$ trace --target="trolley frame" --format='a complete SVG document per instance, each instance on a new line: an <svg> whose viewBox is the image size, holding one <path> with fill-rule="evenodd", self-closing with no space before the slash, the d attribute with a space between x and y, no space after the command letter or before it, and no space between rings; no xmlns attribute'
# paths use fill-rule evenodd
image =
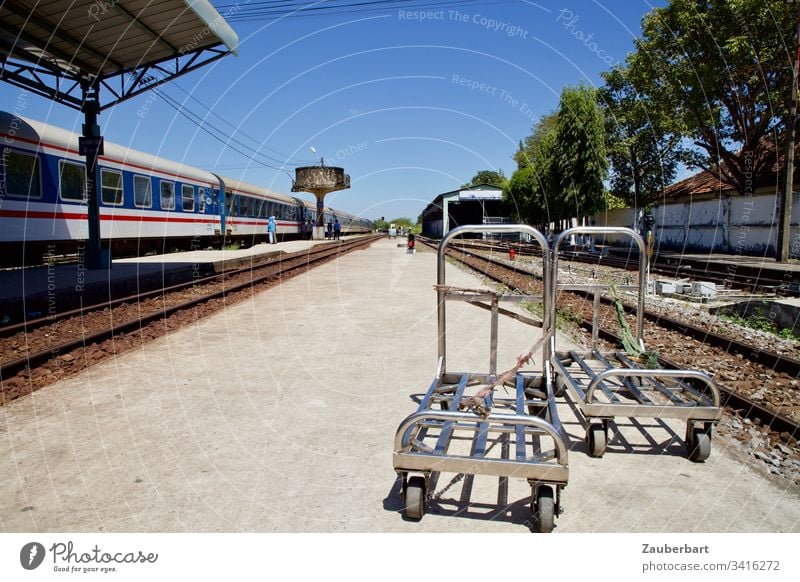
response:
<svg viewBox="0 0 800 582"><path fill-rule="evenodd" d="M639 248L639 283L635 286L617 286L621 290L637 292L636 339L643 346L643 318L647 280L647 255L642 237L632 229L617 227L575 227L562 232L554 241L552 253L551 316L553 323L555 319L558 290L581 291L593 294L592 350L557 351L555 333L551 337L551 363L555 379L555 394L565 393L578 408L586 434L587 447L591 456L599 457L604 454L608 440L609 421L616 417L675 418L687 421L685 441L690 460L702 461L709 457L712 428L721 417L719 389L708 375L698 370L652 369L641 367L628 355L620 351L600 351L598 344L600 293L611 288L610 284L558 284L558 253L563 242L572 235L602 235L606 234L627 235Z"/></svg>
<svg viewBox="0 0 800 582"><path fill-rule="evenodd" d="M405 516L410 519L421 519L426 511L430 475L442 472L524 478L531 487L531 505L539 532L550 532L554 526L555 517L562 513L561 492L568 482L568 448L558 416L549 372L552 323L550 305L550 250L544 235L527 225L481 225L460 227L448 232L439 245L437 264L438 332L438 362L435 378L417 410L401 422L396 432L393 461L394 469L403 479L402 493L405 505ZM529 235L542 247L544 288L542 295L499 295L491 292L465 292L445 288L446 249L452 239L466 233L520 233ZM467 389L478 384L493 384L497 377L498 325L499 303L505 301L543 302L542 343L542 360L546 372L519 371L506 387L513 391L513 397L505 398L490 394L484 400L489 413L483 416L459 410ZM483 302L491 301L489 373L450 372L447 368L446 347L446 302L451 301ZM502 439L507 454L489 457L490 449Z"/></svg>

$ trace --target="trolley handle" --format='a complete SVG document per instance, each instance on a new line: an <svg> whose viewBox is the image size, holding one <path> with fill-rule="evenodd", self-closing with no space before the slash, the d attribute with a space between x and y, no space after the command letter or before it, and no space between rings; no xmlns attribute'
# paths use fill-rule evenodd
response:
<svg viewBox="0 0 800 582"><path fill-rule="evenodd" d="M711 390L713 403L714 407L719 407L721 400L719 390L715 383L708 375L703 372L696 370L654 369L624 368L615 368L603 371L595 376L589 383L586 393L586 403L591 403L593 398L593 394L600 383L610 378L619 377L644 377L657 378L661 377L684 378L694 378L702 381Z"/></svg>
<svg viewBox="0 0 800 582"><path fill-rule="evenodd" d="M394 446L396 451L406 450L410 445L412 429L415 425L427 420L481 422L491 422L521 425L528 427L534 427L541 430L553 439L558 463L563 466L567 466L568 456L568 450L560 433L553 425L543 418L533 416L497 413L491 413L485 419L469 412L424 410L413 413L404 419L399 426L396 433Z"/></svg>
<svg viewBox="0 0 800 582"><path fill-rule="evenodd" d="M559 250L564 240L575 234L587 234L591 235L610 234L625 235L634 241L639 249L639 280L638 303L636 326L636 337L640 342L643 338L643 328L644 324L643 317L645 310L647 260L646 246L644 240L638 232L626 227L612 227L582 226L568 229L559 234L553 244L552 255L552 276L550 304L552 322L556 317L556 298L558 287L558 270Z"/></svg>
<svg viewBox="0 0 800 582"><path fill-rule="evenodd" d="M437 264L437 281L438 355L442 360L443 364L442 369L446 371L446 294L443 289L446 284L445 270L446 264L445 255L447 247L454 238L464 234L485 233L529 234L541 247L543 258L543 334L552 334L555 318L547 302L549 294L550 278L551 253L547 240L541 232L529 225L517 224L496 224L494 225L467 225L456 228L448 232L442 239L439 245ZM543 361L549 361L548 344L545 344Z"/></svg>

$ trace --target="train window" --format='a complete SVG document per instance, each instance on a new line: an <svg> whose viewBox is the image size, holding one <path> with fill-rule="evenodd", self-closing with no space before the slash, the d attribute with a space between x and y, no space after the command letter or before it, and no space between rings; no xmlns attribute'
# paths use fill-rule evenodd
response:
<svg viewBox="0 0 800 582"><path fill-rule="evenodd" d="M184 211L193 212L195 205L195 199L194 188L193 186L184 184L181 188L182 196L182 208Z"/></svg>
<svg viewBox="0 0 800 582"><path fill-rule="evenodd" d="M175 209L175 184L171 182L162 181L160 183L160 204L162 209L167 210L171 210Z"/></svg>
<svg viewBox="0 0 800 582"><path fill-rule="evenodd" d="M138 207L152 207L152 185L149 177L136 175L133 177L134 183L134 204Z"/></svg>
<svg viewBox="0 0 800 582"><path fill-rule="evenodd" d="M6 175L6 195L14 197L19 197L41 199L41 187L39 163L38 155L23 152L19 152L6 148L3 153L3 158Z"/></svg>
<svg viewBox="0 0 800 582"><path fill-rule="evenodd" d="M84 165L71 162L62 159L59 164L60 168L59 175L59 189L61 200L71 200L83 202L87 201L86 170Z"/></svg>
<svg viewBox="0 0 800 582"><path fill-rule="evenodd" d="M238 204L237 198L231 191L226 193L227 198L226 199L227 215L231 216L235 207L234 204Z"/></svg>
<svg viewBox="0 0 800 582"><path fill-rule="evenodd" d="M264 218L266 217L265 213L266 207L266 201L261 200L257 202L257 209L256 216L259 218Z"/></svg>
<svg viewBox="0 0 800 582"><path fill-rule="evenodd" d="M110 205L119 205L123 204L123 186L122 173L118 171L102 169L101 172L101 196L103 204Z"/></svg>

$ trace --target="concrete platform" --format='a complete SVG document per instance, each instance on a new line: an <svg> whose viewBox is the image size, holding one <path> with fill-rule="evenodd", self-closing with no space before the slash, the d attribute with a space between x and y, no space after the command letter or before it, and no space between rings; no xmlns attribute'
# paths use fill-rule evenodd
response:
<svg viewBox="0 0 800 582"><path fill-rule="evenodd" d="M241 250L194 251L114 260L111 270L88 270L80 263L46 266L33 268L0 270L0 326L79 308L84 305L125 297L138 293L156 290L244 266L284 253L292 253L308 249L318 244L329 244L335 241L318 241L299 240L283 242L273 245L263 243Z"/></svg>
<svg viewBox="0 0 800 582"><path fill-rule="evenodd" d="M349 254L155 342L0 408L0 529L4 531L163 532L527 532L529 487L525 482L487 477L472 479L442 474L428 512L421 522L406 522L400 515L399 483L391 466L394 431L432 381L436 362L435 255L427 251L408 256L394 241L382 240L365 250ZM571 440L570 482L563 495L567 513L556 521L556 532L784 532L800 530L800 498L756 472L715 439L710 460L701 464L689 463L675 437L684 433L682 424L623 420L603 459L591 459L584 453L583 432L566 403L558 406ZM488 367L489 312L456 302L448 306L449 354L452 368L475 372ZM505 368L536 339L538 330L507 318L501 318L500 369ZM475 278L449 265L447 283L467 287L481 286Z"/></svg>

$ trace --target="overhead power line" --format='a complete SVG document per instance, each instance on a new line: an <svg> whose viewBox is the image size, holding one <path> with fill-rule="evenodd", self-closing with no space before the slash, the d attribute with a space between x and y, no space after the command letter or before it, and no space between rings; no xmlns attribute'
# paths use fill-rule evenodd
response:
<svg viewBox="0 0 800 582"><path fill-rule="evenodd" d="M306 0L275 0L271 1L252 2L247 4L221 4L215 7L230 22L270 21L285 18L343 15L400 9L433 10L463 6L493 5L520 1L518 0L441 0L437 1L423 0L325 0L314 2Z"/></svg>

